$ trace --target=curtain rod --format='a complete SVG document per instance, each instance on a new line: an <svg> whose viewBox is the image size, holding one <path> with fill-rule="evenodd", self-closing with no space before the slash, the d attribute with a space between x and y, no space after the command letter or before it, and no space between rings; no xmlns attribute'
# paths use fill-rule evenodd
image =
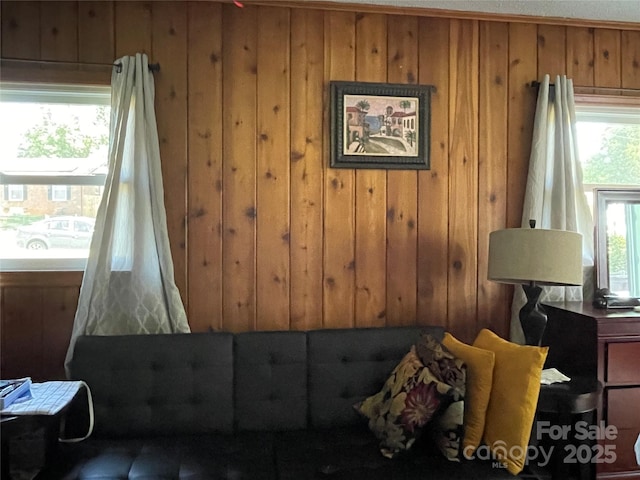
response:
<svg viewBox="0 0 640 480"><path fill-rule="evenodd" d="M60 61L52 60L32 60L2 57L0 60L5 61L23 63L34 63L58 65L90 66L103 67L116 67L118 73L120 73L122 69L122 63L103 63L81 62ZM148 64L148 66L150 71L155 73L160 71L160 63Z"/></svg>
<svg viewBox="0 0 640 480"><path fill-rule="evenodd" d="M631 92L636 93L640 95L640 88L631 88L609 87L585 86L574 86L574 90L598 90L614 92ZM542 82L536 81L532 81L529 85L534 88L539 88ZM550 83L550 87L555 87L556 84Z"/></svg>

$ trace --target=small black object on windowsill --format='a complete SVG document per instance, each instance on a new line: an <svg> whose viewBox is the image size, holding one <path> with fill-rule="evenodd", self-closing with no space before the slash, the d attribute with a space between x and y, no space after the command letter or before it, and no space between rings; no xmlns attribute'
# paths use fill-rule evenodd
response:
<svg viewBox="0 0 640 480"><path fill-rule="evenodd" d="M593 304L594 308L605 309L633 309L636 307L640 306L640 299L633 297L622 297L611 293L609 289L605 288L596 290L594 297Z"/></svg>

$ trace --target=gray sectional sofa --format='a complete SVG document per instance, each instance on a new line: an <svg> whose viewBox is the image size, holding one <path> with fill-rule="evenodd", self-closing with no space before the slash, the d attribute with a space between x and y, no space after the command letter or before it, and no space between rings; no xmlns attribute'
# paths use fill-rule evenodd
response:
<svg viewBox="0 0 640 480"><path fill-rule="evenodd" d="M40 473L38 480L151 480L222 479L227 480L386 479L497 479L513 477L488 461L448 461L425 437L406 454L391 461L380 454L377 440L352 405L379 390L390 373L423 331L442 339L442 327L397 327L336 330L229 333L220 332L164 335L91 336L79 337L70 369L72 378L86 381L91 388L95 413L95 428L91 438L76 444L60 444L55 460ZM69 430L87 408L81 400L68 414Z"/></svg>

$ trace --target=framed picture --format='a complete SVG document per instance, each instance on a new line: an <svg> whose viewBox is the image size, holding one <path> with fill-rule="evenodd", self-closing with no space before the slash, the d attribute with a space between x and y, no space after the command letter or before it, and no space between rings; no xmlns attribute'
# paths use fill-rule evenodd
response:
<svg viewBox="0 0 640 480"><path fill-rule="evenodd" d="M430 102L433 86L333 81L330 84L331 104L331 155L330 166L337 168L415 169L430 169Z"/></svg>

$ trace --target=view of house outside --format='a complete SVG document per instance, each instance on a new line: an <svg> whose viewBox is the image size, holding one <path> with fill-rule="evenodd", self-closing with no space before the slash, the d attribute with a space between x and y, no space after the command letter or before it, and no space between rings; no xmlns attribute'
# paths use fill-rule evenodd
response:
<svg viewBox="0 0 640 480"><path fill-rule="evenodd" d="M109 116L110 107L104 104L76 103L14 101L3 98L0 102L0 173L2 180L0 187L0 262L12 259L37 258L87 258L94 221L101 198L108 161Z"/></svg>

